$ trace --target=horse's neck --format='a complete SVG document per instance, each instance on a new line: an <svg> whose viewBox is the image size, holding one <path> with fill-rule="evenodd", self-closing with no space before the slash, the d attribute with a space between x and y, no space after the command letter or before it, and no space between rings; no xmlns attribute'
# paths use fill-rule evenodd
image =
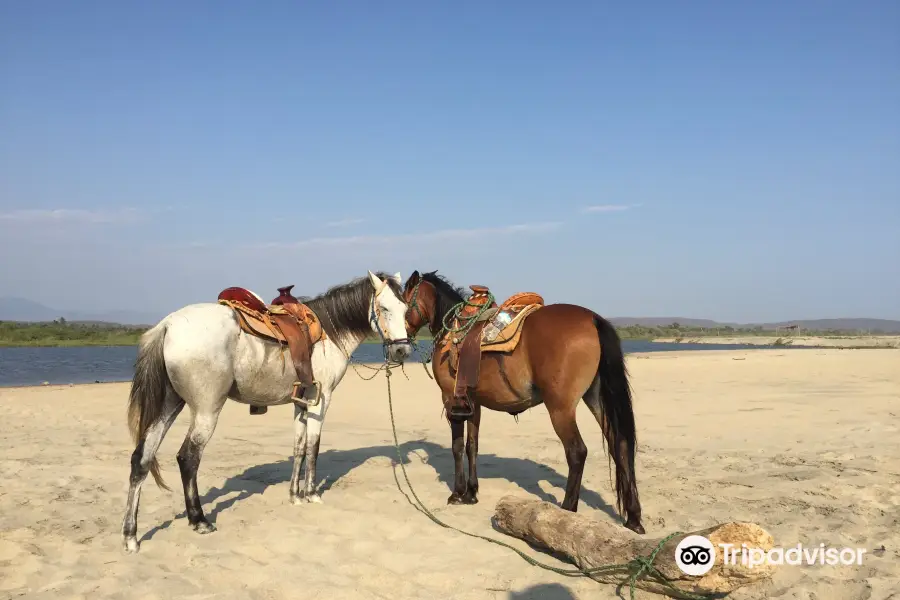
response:
<svg viewBox="0 0 900 600"><path fill-rule="evenodd" d="M443 329L443 316L435 314L435 316L432 321L429 328L432 336L433 337L437 336Z"/></svg>
<svg viewBox="0 0 900 600"><path fill-rule="evenodd" d="M439 294L440 301L435 302L434 309L434 315L430 327L431 333L433 337L440 333L444 328L444 322L448 318L447 313L451 311L454 306L463 301L463 298L456 298L453 296ZM443 307L443 312L439 309Z"/></svg>
<svg viewBox="0 0 900 600"><path fill-rule="evenodd" d="M357 335L346 332L340 332L336 336L335 344L340 347L348 358L355 352L366 338L368 335Z"/></svg>

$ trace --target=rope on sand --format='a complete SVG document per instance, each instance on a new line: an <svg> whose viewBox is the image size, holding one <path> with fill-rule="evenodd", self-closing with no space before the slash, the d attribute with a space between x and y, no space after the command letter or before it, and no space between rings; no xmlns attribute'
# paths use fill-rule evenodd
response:
<svg viewBox="0 0 900 600"><path fill-rule="evenodd" d="M396 430L392 399L391 377L392 373L391 365L385 362L383 369L386 375L389 409L393 438L398 461L408 488L414 499L415 504L404 491L394 469L394 477L398 489L414 507L438 525L470 537L486 541L513 551L531 565L568 577L588 577L596 580L596 576L619 573L623 574L623 582L628 581L631 600L635 599L635 585L639 578L644 577L652 578L670 590L673 596L685 598L689 600L705 600L712 596L688 593L677 588L657 569L653 565L657 555L667 541L683 533L676 532L662 539L654 550L647 556L639 556L625 563L609 564L589 569L566 569L557 567L538 561L511 545L496 539L468 532L443 522L428 509L417 495L409 479L400 448Z"/></svg>

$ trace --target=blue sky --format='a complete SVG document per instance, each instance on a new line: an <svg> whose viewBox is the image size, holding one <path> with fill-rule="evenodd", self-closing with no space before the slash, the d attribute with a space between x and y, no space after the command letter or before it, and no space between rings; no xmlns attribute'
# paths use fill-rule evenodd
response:
<svg viewBox="0 0 900 600"><path fill-rule="evenodd" d="M312 294L371 270L439 270L459 284L484 283L501 295L537 290L549 301L582 303L607 316L681 316L743 321L862 316L900 319L900 2L886 1L559 3L540 2L344 3L169 1L139 2L0 2L0 295L39 299L59 308L127 308L166 312L190 302L213 300L223 287L242 284L269 298L278 286L295 283L298 293Z"/></svg>

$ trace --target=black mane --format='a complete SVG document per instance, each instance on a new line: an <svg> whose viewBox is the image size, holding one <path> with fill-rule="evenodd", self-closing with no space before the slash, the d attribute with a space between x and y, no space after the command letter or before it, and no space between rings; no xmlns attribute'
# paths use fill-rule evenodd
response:
<svg viewBox="0 0 900 600"><path fill-rule="evenodd" d="M297 298L315 312L328 336L333 338L345 334L361 336L370 334L369 307L371 298L374 291L370 278L366 275L352 280L347 283L334 286L322 294L311 299ZM387 282L393 292L402 300L402 289L393 277L382 271L374 274Z"/></svg>
<svg viewBox="0 0 900 600"><path fill-rule="evenodd" d="M443 276L438 275L436 271L421 274L421 279L433 285L436 291L436 314L440 325L448 312L457 304L465 299L469 294L463 288L458 287Z"/></svg>

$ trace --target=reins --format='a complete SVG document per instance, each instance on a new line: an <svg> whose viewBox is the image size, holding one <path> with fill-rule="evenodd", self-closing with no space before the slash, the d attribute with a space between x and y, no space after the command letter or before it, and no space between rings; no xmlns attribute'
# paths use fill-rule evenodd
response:
<svg viewBox="0 0 900 600"><path fill-rule="evenodd" d="M677 588L653 564L658 554L667 542L683 532L675 532L663 538L649 555L637 557L627 562L608 564L590 568L561 568L538 561L510 544L493 538L465 531L442 521L429 510L417 495L407 473L397 435L393 404L391 381L392 367L399 365L408 380L402 363L392 363L385 354L382 366L374 367L359 363L375 372L371 377L365 378L353 367L363 380L372 380L381 370L385 371L387 387L389 413L395 450L406 484L415 502L404 491L394 469L394 477L397 488L413 507L441 527L509 549L533 566L567 577L587 577L600 582L604 582L598 577L620 574L625 578L621 583L628 582L631 600L635 598L636 583L640 577L650 578L669 590L675 596L693 600L706 600L709 596L689 593ZM451 326L465 306L477 306L464 299L447 311L441 321L442 328L433 336L431 353L427 357L422 353L422 364L429 377L433 378L427 367L432 358L439 339L446 334L460 334L460 338L465 336L494 301L493 295L489 293L489 302L480 306L474 314L460 319L460 325L455 328ZM416 301L418 283L412 296L410 308L415 308L424 317ZM417 352L419 348L414 337L409 340ZM353 365L352 359L347 355L349 363Z"/></svg>
<svg viewBox="0 0 900 600"><path fill-rule="evenodd" d="M346 358L349 364L360 378L367 381L373 379L377 375L379 371L389 368L391 363L387 354L387 350L388 346L394 343L400 343L407 342L417 348L413 339L405 338L397 340L387 338L379 321L379 312L376 307L375 296L373 295L371 302L370 324L373 320L378 328L379 335L382 339L383 362L381 366L375 367L361 361L355 361L347 351L339 337L335 336L334 342L338 347L341 352ZM357 364L374 371L371 377L364 377L357 368ZM329 312L325 310L325 314L329 321L333 330L338 331ZM402 363L393 363L400 366L402 371L403 366Z"/></svg>
<svg viewBox="0 0 900 600"><path fill-rule="evenodd" d="M439 341L447 334L457 334L460 340L470 331L495 301L495 297L491 292L487 292L488 300L485 304L475 304L465 298L448 309L440 320L441 328L432 335L432 348L427 355L419 350L419 346L415 338L410 338L410 342L413 346L423 357L422 364L429 378L434 379L426 365L432 359ZM415 310L424 322L428 322L425 315L417 302L419 287L422 281L421 279L415 284L409 303L410 310ZM466 307L476 307L476 311L472 315L460 317L461 312ZM452 324L457 318L460 322L459 327L454 328Z"/></svg>
<svg viewBox="0 0 900 600"><path fill-rule="evenodd" d="M709 596L689 593L675 587L653 564L659 552L668 541L683 533L675 532L662 539L654 550L647 556L639 556L625 563L614 563L587 569L581 568L561 568L538 561L508 543L489 537L465 531L442 521L429 510L417 495L410 481L403 459L397 435L392 399L391 376L391 365L385 362L384 367L387 384L389 411L393 438L398 462L409 490L415 500L414 504L402 488L395 472L395 480L398 489L416 509L438 525L470 537L486 541L513 551L531 565L568 577L586 577L602 582L599 576L621 573L629 584L631 600L635 598L636 581L643 576L649 577L670 590L675 595L691 600L706 600Z"/></svg>

